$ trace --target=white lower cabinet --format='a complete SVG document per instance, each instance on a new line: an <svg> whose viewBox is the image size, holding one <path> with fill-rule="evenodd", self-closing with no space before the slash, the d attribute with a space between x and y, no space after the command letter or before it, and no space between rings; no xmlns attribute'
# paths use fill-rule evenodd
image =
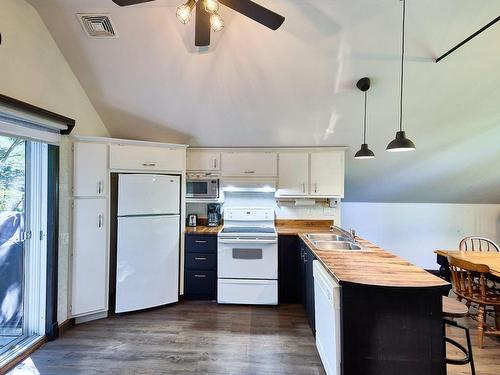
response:
<svg viewBox="0 0 500 375"><path fill-rule="evenodd" d="M108 261L107 246L106 199L100 198L74 199L72 275L71 312L72 317L79 316L107 310L107 273Z"/></svg>

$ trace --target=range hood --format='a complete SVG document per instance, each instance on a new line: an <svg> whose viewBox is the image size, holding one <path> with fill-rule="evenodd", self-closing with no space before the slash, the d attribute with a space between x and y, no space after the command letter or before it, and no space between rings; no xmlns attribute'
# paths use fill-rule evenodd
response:
<svg viewBox="0 0 500 375"><path fill-rule="evenodd" d="M260 177L223 177L221 181L222 190L226 192L264 192L274 193L276 190L276 178Z"/></svg>

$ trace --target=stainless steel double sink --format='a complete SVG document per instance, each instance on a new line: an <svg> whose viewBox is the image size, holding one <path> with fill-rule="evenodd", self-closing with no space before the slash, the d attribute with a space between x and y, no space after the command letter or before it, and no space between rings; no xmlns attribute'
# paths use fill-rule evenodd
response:
<svg viewBox="0 0 500 375"><path fill-rule="evenodd" d="M314 245L314 246L320 250L337 251L361 251L365 250L361 245L357 243L353 238L346 235L342 235L331 233L310 233L305 235Z"/></svg>

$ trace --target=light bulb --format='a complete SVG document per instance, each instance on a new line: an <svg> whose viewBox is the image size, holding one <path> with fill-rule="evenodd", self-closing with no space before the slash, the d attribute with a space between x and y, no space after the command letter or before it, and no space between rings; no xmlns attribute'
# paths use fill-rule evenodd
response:
<svg viewBox="0 0 500 375"><path fill-rule="evenodd" d="M217 12L219 8L219 4L218 0L204 0L204 10L212 14Z"/></svg>
<svg viewBox="0 0 500 375"><path fill-rule="evenodd" d="M215 32L221 31L224 27L224 22L221 17L218 13L213 13L210 17L210 22L212 30Z"/></svg>
<svg viewBox="0 0 500 375"><path fill-rule="evenodd" d="M178 19L181 23L186 24L190 20L192 13L192 11L196 3L195 0L189 0L184 4L182 5L177 8L176 15Z"/></svg>

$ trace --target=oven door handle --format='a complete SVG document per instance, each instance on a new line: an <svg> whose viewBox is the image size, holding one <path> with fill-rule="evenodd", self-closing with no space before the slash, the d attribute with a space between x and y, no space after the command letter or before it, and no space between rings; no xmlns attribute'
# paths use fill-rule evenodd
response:
<svg viewBox="0 0 500 375"><path fill-rule="evenodd" d="M273 244L277 243L277 240L267 240L247 239L219 239L219 243L226 244L243 244L241 243L248 244Z"/></svg>

